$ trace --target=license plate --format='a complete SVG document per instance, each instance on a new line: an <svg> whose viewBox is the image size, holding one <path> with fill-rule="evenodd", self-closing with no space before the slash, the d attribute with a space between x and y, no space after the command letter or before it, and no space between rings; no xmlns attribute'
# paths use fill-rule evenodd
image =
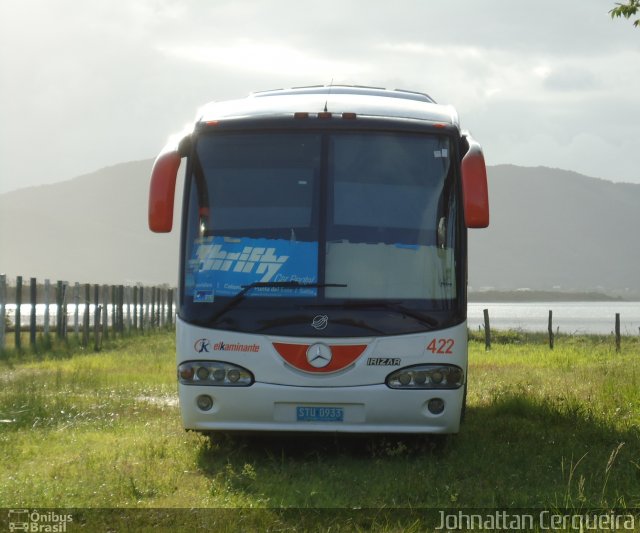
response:
<svg viewBox="0 0 640 533"><path fill-rule="evenodd" d="M344 409L340 407L308 406L297 406L296 409L297 421L310 422L343 422L344 416Z"/></svg>

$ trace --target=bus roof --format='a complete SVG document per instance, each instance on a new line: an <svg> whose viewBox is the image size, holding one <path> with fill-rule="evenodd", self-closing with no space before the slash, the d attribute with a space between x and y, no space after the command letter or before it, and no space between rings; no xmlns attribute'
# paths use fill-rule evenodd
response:
<svg viewBox="0 0 640 533"><path fill-rule="evenodd" d="M251 118L263 118L291 116L295 113L317 113L325 111L336 114L351 113L362 116L425 120L459 127L458 116L453 106L436 104L432 98L426 94L401 90L391 90L372 87L350 86L339 86L316 86L274 90L254 93L243 99L208 103L199 110L196 122L207 122L228 119Z"/></svg>

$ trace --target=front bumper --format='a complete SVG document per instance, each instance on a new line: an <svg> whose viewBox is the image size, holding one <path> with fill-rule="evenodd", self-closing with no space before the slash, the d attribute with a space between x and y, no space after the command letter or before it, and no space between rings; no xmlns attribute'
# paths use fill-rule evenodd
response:
<svg viewBox="0 0 640 533"><path fill-rule="evenodd" d="M442 434L457 433L459 429L464 390L395 390L383 385L344 387L306 387L274 385L262 383L255 383L248 387L222 387L187 385L179 385L180 406L185 429L202 431L231 431L365 433L389 433ZM297 419L297 407L341 408L344 415L340 421L301 421ZM204 394L213 398L213 406L208 412L198 408L196 398ZM443 412L435 415L428 410L428 401L437 398L443 400L445 406Z"/></svg>

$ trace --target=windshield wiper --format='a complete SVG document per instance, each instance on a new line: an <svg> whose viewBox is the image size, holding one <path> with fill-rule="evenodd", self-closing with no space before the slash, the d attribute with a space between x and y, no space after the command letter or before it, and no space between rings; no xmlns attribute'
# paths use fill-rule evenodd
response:
<svg viewBox="0 0 640 533"><path fill-rule="evenodd" d="M248 285L243 286L241 290L226 303L210 320L211 323L215 323L218 319L229 311L245 298L248 292L255 288L283 288L290 289L313 288L336 287L347 287L347 284L325 283L302 283L295 281L284 281L282 282L254 282Z"/></svg>
<svg viewBox="0 0 640 533"><path fill-rule="evenodd" d="M430 317L416 311L407 308L401 305L397 302L386 300L374 300L370 301L358 301L344 302L340 307L349 308L373 308L377 307L390 310L404 315L414 319L423 324L432 327L438 326L438 321Z"/></svg>

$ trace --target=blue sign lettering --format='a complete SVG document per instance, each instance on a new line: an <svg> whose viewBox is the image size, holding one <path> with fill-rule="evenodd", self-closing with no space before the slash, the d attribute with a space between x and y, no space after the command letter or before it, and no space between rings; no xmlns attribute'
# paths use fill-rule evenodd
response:
<svg viewBox="0 0 640 533"><path fill-rule="evenodd" d="M234 296L245 286L257 282L261 283L296 281L300 283L317 283L318 244L314 242L293 241L280 239L256 239L244 238L234 239L222 237L205 237L196 244L189 268L194 279L193 292L194 302L212 302L215 296ZM248 296L293 297L316 296L317 288L289 289L265 287L253 289Z"/></svg>

